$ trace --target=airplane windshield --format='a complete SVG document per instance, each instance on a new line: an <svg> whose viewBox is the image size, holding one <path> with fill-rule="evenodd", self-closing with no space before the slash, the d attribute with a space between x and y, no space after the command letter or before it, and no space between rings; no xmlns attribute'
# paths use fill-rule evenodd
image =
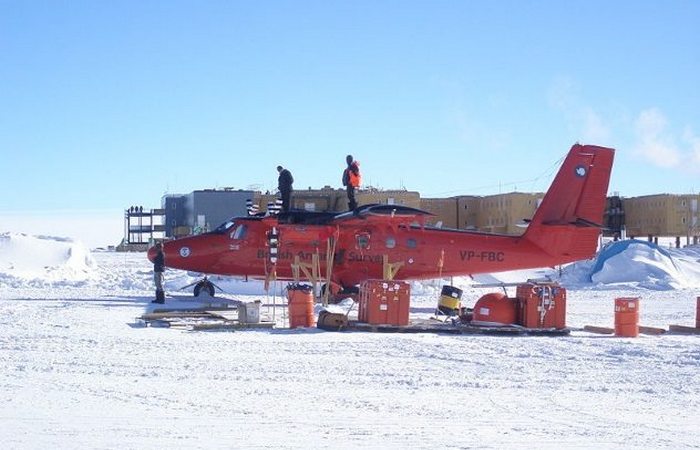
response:
<svg viewBox="0 0 700 450"><path fill-rule="evenodd" d="M240 224L231 235L232 240L233 239L242 239L246 236L247 226L243 224Z"/></svg>
<svg viewBox="0 0 700 450"><path fill-rule="evenodd" d="M216 232L222 233L227 231L232 228L235 224L235 223L232 219L225 222L215 229L215 233Z"/></svg>

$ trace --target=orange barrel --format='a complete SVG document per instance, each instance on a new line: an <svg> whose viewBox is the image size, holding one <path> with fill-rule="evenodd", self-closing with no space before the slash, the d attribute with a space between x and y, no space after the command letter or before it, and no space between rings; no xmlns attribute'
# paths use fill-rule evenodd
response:
<svg viewBox="0 0 700 450"><path fill-rule="evenodd" d="M615 298L615 335L622 337L637 337L639 333L639 329L638 325L639 319L639 298Z"/></svg>
<svg viewBox="0 0 700 450"><path fill-rule="evenodd" d="M312 327L315 325L314 312L314 296L311 286L299 284L290 284L287 288L287 292L289 316L289 324L290 328L303 327Z"/></svg>
<svg viewBox="0 0 700 450"><path fill-rule="evenodd" d="M438 304L438 310L444 314L450 316L458 315L461 306L460 301L462 293L462 290L452 286L444 285L442 288L441 295Z"/></svg>
<svg viewBox="0 0 700 450"><path fill-rule="evenodd" d="M697 297L696 302L696 328L699 328L700 330L700 297Z"/></svg>

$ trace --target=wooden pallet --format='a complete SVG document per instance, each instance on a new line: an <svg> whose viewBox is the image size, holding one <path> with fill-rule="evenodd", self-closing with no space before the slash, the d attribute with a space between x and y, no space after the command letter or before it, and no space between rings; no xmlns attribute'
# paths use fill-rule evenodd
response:
<svg viewBox="0 0 700 450"><path fill-rule="evenodd" d="M227 322L213 323L201 323L192 325L188 328L194 331L202 331L206 330L210 331L214 331L218 330L222 331L227 330L231 331L235 330L252 329L270 329L274 328L275 322L242 323L235 321L225 321Z"/></svg>
<svg viewBox="0 0 700 450"><path fill-rule="evenodd" d="M587 325L582 328L582 331L598 334L611 335L615 334L615 329L613 328ZM643 334L652 335L659 335L664 334L668 331L663 328L644 326L640 325L638 328L639 333Z"/></svg>
<svg viewBox="0 0 700 450"><path fill-rule="evenodd" d="M678 325L670 325L669 328L669 332L683 334L691 334L700 335L700 328Z"/></svg>
<svg viewBox="0 0 700 450"><path fill-rule="evenodd" d="M254 329L270 329L276 326L274 322L263 321L255 323L241 323L238 319L238 313L237 309L217 309L213 310L205 310L201 309L191 310L171 310L148 313L144 313L139 319L145 322L146 326L184 329L197 331L210 330L229 330ZM184 319L190 319L200 321L195 323L183 322Z"/></svg>
<svg viewBox="0 0 700 450"><path fill-rule="evenodd" d="M570 329L566 328L562 329L538 329L515 326L492 327L471 325L467 324L435 323L435 321L414 321L404 326L398 325L371 324L355 321L350 321L345 329L349 331L359 331L383 333L423 333L456 334L495 335L510 336L560 336L570 334Z"/></svg>

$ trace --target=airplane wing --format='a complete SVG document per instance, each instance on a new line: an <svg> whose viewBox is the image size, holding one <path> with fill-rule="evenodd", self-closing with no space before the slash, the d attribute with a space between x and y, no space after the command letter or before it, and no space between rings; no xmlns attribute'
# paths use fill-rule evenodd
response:
<svg viewBox="0 0 700 450"><path fill-rule="evenodd" d="M337 214L331 221L331 223L340 223L347 224L355 222L360 223L375 222L394 222L398 221L407 223L418 222L422 223L426 216L434 216L432 213L415 208L399 205L372 204L361 206L355 210Z"/></svg>

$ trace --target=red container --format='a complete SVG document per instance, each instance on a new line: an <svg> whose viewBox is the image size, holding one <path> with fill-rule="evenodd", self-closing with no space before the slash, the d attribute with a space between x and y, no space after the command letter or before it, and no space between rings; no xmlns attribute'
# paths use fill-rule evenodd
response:
<svg viewBox="0 0 700 450"><path fill-rule="evenodd" d="M549 328L562 329L566 327L566 289L557 285L526 283L517 286L516 292L516 296L518 303L518 323L527 328Z"/></svg>
<svg viewBox="0 0 700 450"><path fill-rule="evenodd" d="M359 302L358 321L370 324L403 325L408 325L409 321L410 293L410 284L402 281L380 280L367 280L360 285L359 296Z"/></svg>
<svg viewBox="0 0 700 450"><path fill-rule="evenodd" d="M615 298L615 335L622 337L637 337L639 333L639 329L638 325L639 321L639 298Z"/></svg>
<svg viewBox="0 0 700 450"><path fill-rule="evenodd" d="M302 286L290 286L287 291L289 318L289 324L290 328L303 327L313 327L315 324L314 309L314 298L313 293L310 287Z"/></svg>
<svg viewBox="0 0 700 450"><path fill-rule="evenodd" d="M482 296L474 305L472 323L478 325L511 325L517 322L517 305L514 299L508 298L504 293L489 293Z"/></svg>

